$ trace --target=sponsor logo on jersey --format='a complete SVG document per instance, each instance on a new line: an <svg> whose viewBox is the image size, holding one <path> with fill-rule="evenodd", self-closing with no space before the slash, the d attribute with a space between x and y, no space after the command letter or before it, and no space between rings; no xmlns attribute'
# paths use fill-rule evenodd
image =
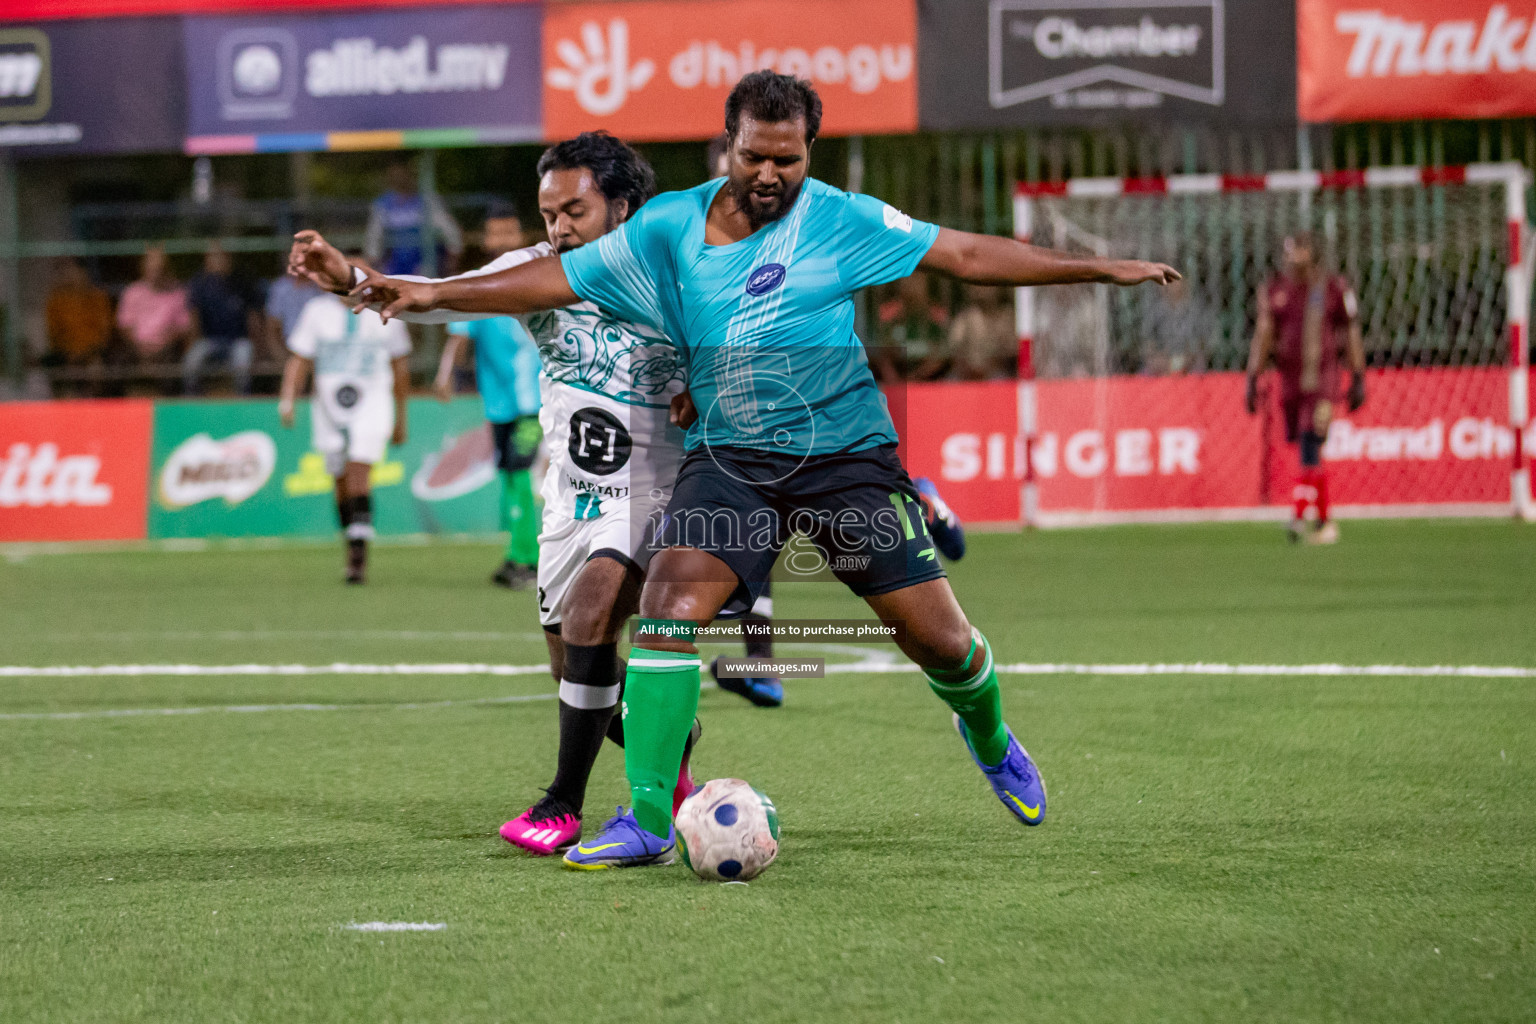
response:
<svg viewBox="0 0 1536 1024"><path fill-rule="evenodd" d="M348 383L338 388L335 393L335 401L342 409L349 409L356 405L360 397L360 390L355 386Z"/></svg>
<svg viewBox="0 0 1536 1024"><path fill-rule="evenodd" d="M195 434L176 447L164 462L159 479L159 497L162 503L172 508L181 508L222 497L229 505L238 505L258 492L270 478L276 465L276 446L270 435L260 430L247 430L218 441L206 433Z"/></svg>
<svg viewBox="0 0 1536 1024"><path fill-rule="evenodd" d="M572 415L569 426L568 452L575 465L585 472L595 476L606 476L618 472L629 462L633 445L631 435L617 417L600 408L588 407L579 410Z"/></svg>
<svg viewBox="0 0 1536 1024"><path fill-rule="evenodd" d="M776 263L769 263L754 269L749 276L746 286L746 291L752 296L761 296L779 287L786 278L786 269L783 265Z"/></svg>
<svg viewBox="0 0 1536 1024"><path fill-rule="evenodd" d="M97 480L102 461L95 454L61 455L57 444L46 442L33 447L24 443L13 443L0 459L0 508L41 507L97 507L111 504L113 488Z"/></svg>

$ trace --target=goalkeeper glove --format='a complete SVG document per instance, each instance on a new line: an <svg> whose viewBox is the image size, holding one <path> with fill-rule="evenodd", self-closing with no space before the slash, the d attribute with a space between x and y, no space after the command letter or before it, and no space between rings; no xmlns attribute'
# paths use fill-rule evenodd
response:
<svg viewBox="0 0 1536 1024"><path fill-rule="evenodd" d="M1362 407L1366 399L1365 383L1363 373L1353 373L1347 397L1349 411L1354 412Z"/></svg>

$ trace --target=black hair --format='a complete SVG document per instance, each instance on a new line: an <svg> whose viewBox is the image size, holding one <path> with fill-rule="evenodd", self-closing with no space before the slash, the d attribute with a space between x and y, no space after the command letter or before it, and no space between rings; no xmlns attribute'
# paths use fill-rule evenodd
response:
<svg viewBox="0 0 1536 1024"><path fill-rule="evenodd" d="M610 203L626 200L630 216L656 192L655 173L646 160L630 146L604 131L590 131L551 146L540 157L536 170L540 178L550 170L586 169L590 171L599 190Z"/></svg>
<svg viewBox="0 0 1536 1024"><path fill-rule="evenodd" d="M726 102L725 130L728 135L734 138L739 128L741 116L744 112L756 120L766 122L782 122L804 117L807 146L814 141L819 131L822 115L822 102L810 81L764 69L745 75L731 91Z"/></svg>

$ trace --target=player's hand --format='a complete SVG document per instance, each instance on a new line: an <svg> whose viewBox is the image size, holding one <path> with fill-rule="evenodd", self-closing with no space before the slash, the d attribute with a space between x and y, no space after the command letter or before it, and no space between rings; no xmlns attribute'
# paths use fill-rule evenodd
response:
<svg viewBox="0 0 1536 1024"><path fill-rule="evenodd" d="M436 286L428 283L407 281L386 277L370 269L360 284L346 296L355 313L365 308L376 308L385 323L406 312L427 312L436 308Z"/></svg>
<svg viewBox="0 0 1536 1024"><path fill-rule="evenodd" d="M440 402L446 403L451 401L454 395L452 381L450 377L444 376L440 376L434 380L433 388L433 392Z"/></svg>
<svg viewBox="0 0 1536 1024"><path fill-rule="evenodd" d="M1165 264L1146 261L1123 260L1110 262L1105 280L1109 283L1125 286L1130 286L1148 282L1166 284L1182 279L1182 275L1176 270Z"/></svg>
<svg viewBox="0 0 1536 1024"><path fill-rule="evenodd" d="M676 395L671 399L669 409L669 420L671 424L686 430L698 419L698 413L689 392L685 391Z"/></svg>
<svg viewBox="0 0 1536 1024"><path fill-rule="evenodd" d="M1348 409L1351 413L1357 411L1365 404L1366 396L1364 373L1355 373L1352 377L1347 396Z"/></svg>
<svg viewBox="0 0 1536 1024"><path fill-rule="evenodd" d="M1258 399L1257 380L1255 376L1249 375L1246 380L1245 399L1245 404L1248 414L1252 415L1257 413L1258 409Z"/></svg>
<svg viewBox="0 0 1536 1024"><path fill-rule="evenodd" d="M295 234L288 261L288 273L294 276L308 279L324 290L338 292L350 290L353 278L352 268L341 251L329 243L317 231L305 230Z"/></svg>
<svg viewBox="0 0 1536 1024"><path fill-rule="evenodd" d="M393 429L391 437L391 444L395 446L404 446L407 442L407 429L406 424L402 421L397 421Z"/></svg>

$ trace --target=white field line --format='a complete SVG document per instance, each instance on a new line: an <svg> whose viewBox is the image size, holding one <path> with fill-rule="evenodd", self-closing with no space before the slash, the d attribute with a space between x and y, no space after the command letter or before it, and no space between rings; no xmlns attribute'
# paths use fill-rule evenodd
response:
<svg viewBox="0 0 1536 1024"><path fill-rule="evenodd" d="M1010 663L995 666L1004 675L1212 676L1243 677L1339 677L1536 679L1536 668L1512 666L1435 666L1311 664L1298 665L1202 663L1141 663L1119 664L1062 663ZM354 665L338 663L327 666L275 665L205 666L187 665L65 666L0 666L0 678L37 678L123 676L227 676L360 674L438 676L465 675L515 676L548 672L548 665ZM0 721L97 719L104 718L181 716L217 713L248 713L316 711L419 710L466 706L530 703L555 700L558 693L423 702L334 704L302 703L106 709L84 711L0 713ZM916 665L872 658L862 662L827 664L827 674L885 674L918 672Z"/></svg>
<svg viewBox="0 0 1536 1024"><path fill-rule="evenodd" d="M436 640L469 641L540 640L544 633L529 631L480 631L402 630L373 629L367 630L213 630L123 631L90 633L64 632L32 634L34 638L57 640L125 641L158 640L191 641L240 641L314 639L329 640Z"/></svg>
<svg viewBox="0 0 1536 1024"><path fill-rule="evenodd" d="M351 922L343 926L346 930L362 932L430 932L441 931L446 928L446 923L414 922L391 922L375 921L362 923Z"/></svg>

